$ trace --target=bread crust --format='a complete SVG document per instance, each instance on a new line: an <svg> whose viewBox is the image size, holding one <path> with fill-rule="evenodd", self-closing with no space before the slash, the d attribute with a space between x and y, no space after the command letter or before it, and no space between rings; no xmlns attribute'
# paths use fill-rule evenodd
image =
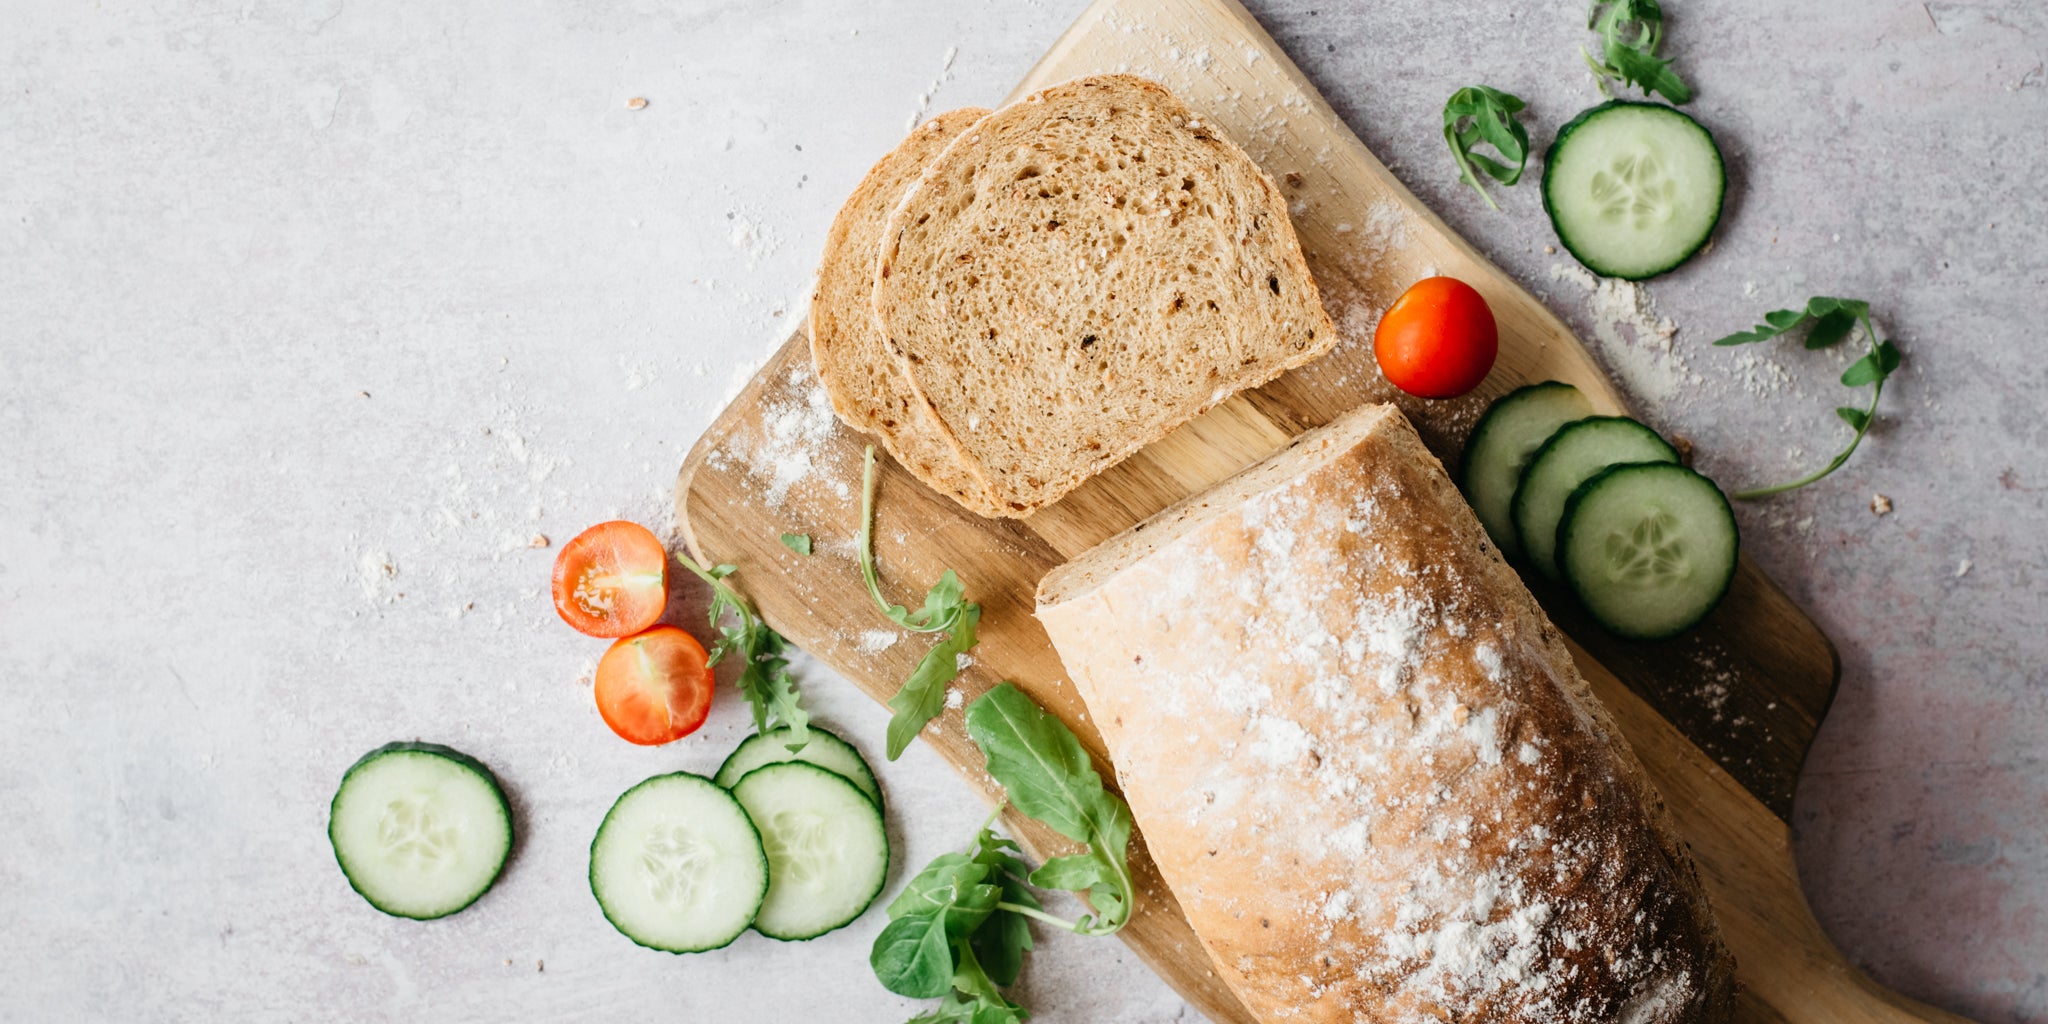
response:
<svg viewBox="0 0 2048 1024"><path fill-rule="evenodd" d="M1037 610L1104 739L1151 853L1222 975L1264 1021L1655 1022L1724 1021L1733 1008L1734 970L1688 853L1634 755L1575 668L1561 636L1493 546L1441 467L1399 412L1383 405L1353 411L1236 478L1168 510L1047 575Z"/></svg>
<svg viewBox="0 0 2048 1024"><path fill-rule="evenodd" d="M942 113L920 125L870 169L837 213L827 236L812 299L808 324L812 359L835 412L850 428L875 437L895 460L922 481L983 517L998 512L980 478L967 469L951 439L938 428L908 382L871 318L872 270L885 222L928 163L954 139L989 114L985 108L967 107Z"/></svg>
<svg viewBox="0 0 2048 1024"><path fill-rule="evenodd" d="M1129 75L1100 75L1057 84L1001 109L959 136L929 164L886 225L874 268L873 317L922 407L990 494L1000 515L1022 518L1239 391L1262 384L1327 352L1337 340L1276 184L1242 150L1156 83ZM1094 293L1119 281L1170 282L1182 266L1201 283L1186 295ZM1141 172L1109 159L1141 161L1149 151L1155 163ZM1231 286L1213 295L1201 291L1219 279ZM1079 132L1086 154L1065 151ZM1148 189L1161 189L1166 201L1147 204ZM1201 235L1228 226L1230 238Z"/></svg>

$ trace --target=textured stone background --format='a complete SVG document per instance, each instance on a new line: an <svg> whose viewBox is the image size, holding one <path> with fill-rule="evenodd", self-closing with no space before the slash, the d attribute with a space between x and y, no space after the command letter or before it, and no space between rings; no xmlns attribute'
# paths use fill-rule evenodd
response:
<svg viewBox="0 0 2048 1024"><path fill-rule="evenodd" d="M677 960L630 947L599 916L582 883L587 838L615 794L654 771L711 768L743 730L743 709L724 697L704 735L670 749L633 749L605 734L579 681L601 649L556 623L543 593L552 551L526 547L614 514L661 522L674 467L732 388L787 331L836 202L921 109L997 100L1080 9L1082 2L480 3L9 0L0 21L0 820L0 1019L592 1019L617 1013L741 1021L902 1019L912 1008L874 985L863 960L881 915L809 945L746 938L721 953ZM1840 644L1845 679L1798 796L1799 861L1817 913L1855 961L1904 991L1992 1022L2048 1021L2048 678L2048 479L2040 338L2048 277L2048 10L2037 2L1671 2L1671 47L1734 168L1732 203L1713 251L1646 290L1679 331L1670 355L1605 322L1553 253L1534 187L1506 190L1495 214L1453 183L1436 118L1451 88L1480 80L1528 97L1537 138L1596 98L1578 60L1578 2L1265 0L1258 13L1371 147L1458 229L1592 337L1658 425L1695 438L1705 467L1728 483L1782 477L1823 458L1838 440L1836 360L1781 348L1747 360L1705 342L1812 292L1868 296L1908 355L1876 435L1852 464L1823 485L1741 512L1750 548ZM412 734L457 744L496 766L515 794L525 837L499 889L461 917L423 926L370 913L342 883L321 835L332 783L361 750ZM1046 937L1022 990L1040 1020L1138 1023L1193 1016L1118 944ZM962 840L982 810L921 748L883 771L901 860L914 865ZM848 686L814 670L807 689L822 718L878 750L884 716Z"/></svg>

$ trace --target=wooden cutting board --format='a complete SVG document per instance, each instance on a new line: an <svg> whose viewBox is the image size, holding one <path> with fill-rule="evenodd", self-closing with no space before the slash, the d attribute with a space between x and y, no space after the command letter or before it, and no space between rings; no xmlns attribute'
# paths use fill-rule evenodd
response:
<svg viewBox="0 0 2048 1024"><path fill-rule="evenodd" d="M1032 613L1035 584L1048 569L1175 501L1258 460L1295 435L1364 402L1396 401L1449 463L1477 415L1494 397L1525 383L1555 379L1576 384L1602 412L1626 412L1624 399L1565 325L1434 216L1371 155L1236 0L1099 0L1076 21L1011 96L1092 72L1130 72L1159 80L1241 144L1281 183L1327 307L1345 337L1332 354L1257 391L1233 398L1025 521L989 521L970 515L886 462L878 499L877 551L887 592L908 604L950 567L984 608L975 660L958 685L967 701L1002 679L1013 680L1073 727L1104 767L1109 765L1099 738ZM1793 785L1840 671L1830 641L1746 559L1723 606L1693 634L1660 643L1619 642L1586 623L1564 599L1536 589L1567 634L1581 670L1611 708L1690 840L1739 969L1742 1019L1826 1022L1960 1020L1882 989L1846 963L1814 922L1799 886L1787 835ZM877 650L889 627L866 599L854 555L864 438L832 421L800 328L714 424L685 461L676 490L683 539L699 559L739 565L736 581L775 628L882 702L924 654L926 640L910 636ZM1429 404L1398 395L1376 371L1369 340L1379 312L1413 281L1439 272L1466 280L1486 295L1502 330L1498 365L1477 394ZM1188 1000L1218 1023L1253 1020L1219 979L1138 841L1132 845L1141 898L1123 939ZM922 737L993 801L998 796L954 706ZM1012 814L1008 826L1035 855L1063 849L1063 839ZM778 542L783 531L811 534L818 553L799 558Z"/></svg>

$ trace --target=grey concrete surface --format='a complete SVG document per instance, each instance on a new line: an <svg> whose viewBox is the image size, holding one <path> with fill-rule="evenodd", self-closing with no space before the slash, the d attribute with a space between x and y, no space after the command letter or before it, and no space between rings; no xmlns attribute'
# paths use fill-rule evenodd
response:
<svg viewBox="0 0 2048 1024"><path fill-rule="evenodd" d="M11 0L0 8L0 821L0 1020L902 1020L915 1008L875 985L864 960L881 915L808 945L747 938L719 953L677 959L632 947L606 926L583 885L587 839L615 794L655 771L711 768L746 728L728 693L702 735L665 749L632 749L605 732L584 688L600 646L559 625L544 594L554 544L611 515L663 523L674 467L734 386L787 331L836 202L920 111L997 100L1078 11L1082 2L528 3ZM1669 2L1671 48L1734 169L1732 205L1712 251L1643 291L1650 307L1618 323L1554 255L1533 183L1502 191L1496 214L1454 183L1436 121L1449 90L1482 81L1526 96L1538 140L1596 97L1574 50L1584 39L1577 2L1262 0L1255 9L1369 145L1448 221L1580 327L1660 426L1693 438L1707 470L1735 485L1796 474L1839 442L1837 360L1788 347L1735 355L1706 342L1813 292L1868 297L1908 358L1865 450L1826 483L1740 512L1749 547L1841 646L1845 682L1801 786L1795 825L1802 873L1820 918L1855 961L1906 992L1999 1024L2048 1020L2048 479L2039 332L2048 306L2048 9L2033 2ZM321 834L333 782L363 749L413 735L455 744L495 765L514 793L523 839L499 888L460 917L425 925L375 915L343 884ZM1040 1020L1148 1024L1194 1016L1118 943L1044 935L1019 992ZM935 758L920 748L882 770L901 862L914 866L965 839L982 810ZM885 716L839 679L807 669L807 694L823 719L878 751ZM1677 327L1669 353L1637 335L1644 314Z"/></svg>

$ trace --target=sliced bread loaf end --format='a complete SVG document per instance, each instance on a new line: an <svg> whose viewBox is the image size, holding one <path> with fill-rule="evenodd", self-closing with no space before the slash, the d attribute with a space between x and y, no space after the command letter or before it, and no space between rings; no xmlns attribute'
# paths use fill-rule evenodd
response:
<svg viewBox="0 0 2048 1024"><path fill-rule="evenodd" d="M925 483L984 516L997 513L979 477L969 472L949 438L931 420L875 326L871 314L872 274L882 230L888 216L930 160L960 133L990 113L983 108L964 108L940 114L914 129L905 140L873 166L842 206L828 234L809 314L811 356L836 413L849 427L877 438L892 457Z"/></svg>
<svg viewBox="0 0 2048 1024"><path fill-rule="evenodd" d="M1003 516L1025 516L1238 391L1261 384L1326 352L1336 340L1277 188L1243 151L1154 82L1109 74L1056 85L999 110L956 139L931 163L884 227L874 282L874 316L917 394L984 482Z"/></svg>

